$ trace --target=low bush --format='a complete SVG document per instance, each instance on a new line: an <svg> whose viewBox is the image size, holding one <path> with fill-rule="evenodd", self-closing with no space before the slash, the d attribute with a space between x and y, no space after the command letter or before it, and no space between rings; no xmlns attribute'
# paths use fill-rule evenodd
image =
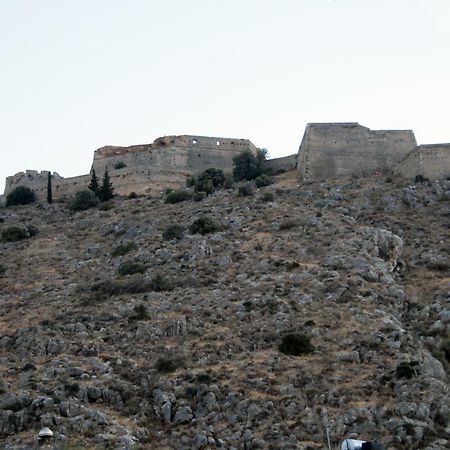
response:
<svg viewBox="0 0 450 450"><path fill-rule="evenodd" d="M134 321L147 320L151 317L148 313L146 306L143 304L139 304L134 307L134 315L129 318L130 322Z"/></svg>
<svg viewBox="0 0 450 450"><path fill-rule="evenodd" d="M126 261L121 264L120 265L118 271L119 275L123 276L126 275L131 275L139 273L144 273L146 269L146 266L140 263L132 261Z"/></svg>
<svg viewBox="0 0 450 450"><path fill-rule="evenodd" d="M289 230L298 226L298 222L295 220L286 220L279 225L279 230L282 231Z"/></svg>
<svg viewBox="0 0 450 450"><path fill-rule="evenodd" d="M175 204L189 200L192 198L192 193L188 191L182 190L178 190L180 191L173 191L167 194L165 199L165 203Z"/></svg>
<svg viewBox="0 0 450 450"><path fill-rule="evenodd" d="M120 244L113 249L111 253L111 256L115 257L120 256L122 256L137 248L136 244L133 242L130 242L126 243Z"/></svg>
<svg viewBox="0 0 450 450"><path fill-rule="evenodd" d="M167 227L164 231L162 235L162 237L166 240L174 240L172 239L180 240L184 237L185 227L182 226L177 224L175 224Z"/></svg>
<svg viewBox="0 0 450 450"><path fill-rule="evenodd" d="M0 277L1 277L5 274L7 269L6 268L4 265L0 264Z"/></svg>
<svg viewBox="0 0 450 450"><path fill-rule="evenodd" d="M151 290L153 291L160 292L169 291L173 289L173 287L171 283L160 274L158 274L154 276L150 282Z"/></svg>
<svg viewBox="0 0 450 450"><path fill-rule="evenodd" d="M194 187L196 185L197 179L195 176L188 176L186 180L186 187L191 188L189 187Z"/></svg>
<svg viewBox="0 0 450 450"><path fill-rule="evenodd" d="M265 174L263 174L254 179L256 185L258 188L263 187L269 186L273 184L274 182L273 178Z"/></svg>
<svg viewBox="0 0 450 450"><path fill-rule="evenodd" d="M260 197L261 201L266 202L272 202L274 199L274 194L271 192L266 192Z"/></svg>
<svg viewBox="0 0 450 450"><path fill-rule="evenodd" d="M409 362L401 362L396 368L396 375L398 379L402 378L409 379L420 374L420 369L419 362L417 361L411 361Z"/></svg>
<svg viewBox="0 0 450 450"><path fill-rule="evenodd" d="M98 208L101 211L108 211L114 208L114 206L113 202L109 201L107 201L102 203L101 203Z"/></svg>
<svg viewBox="0 0 450 450"><path fill-rule="evenodd" d="M159 357L156 363L155 369L156 368L159 372L168 373L176 371L179 368L183 366L183 360L179 357L169 357L163 356L165 357Z"/></svg>
<svg viewBox="0 0 450 450"><path fill-rule="evenodd" d="M198 191L200 192L195 192L194 197L194 201L198 202L204 200L206 198L207 194L207 193L203 191Z"/></svg>
<svg viewBox="0 0 450 450"><path fill-rule="evenodd" d="M6 207L17 205L24 205L28 204L33 203L36 199L34 192L30 188L23 186L18 186L6 196Z"/></svg>
<svg viewBox="0 0 450 450"><path fill-rule="evenodd" d="M70 203L69 208L73 211L79 211L86 210L97 205L99 201L95 194L90 190L83 190L85 191L80 191L76 193Z"/></svg>
<svg viewBox="0 0 450 450"><path fill-rule="evenodd" d="M225 189L232 189L234 185L234 179L232 174L230 173L226 173L225 176L223 187Z"/></svg>
<svg viewBox="0 0 450 450"><path fill-rule="evenodd" d="M189 229L192 234L198 234L205 235L203 234L213 233L220 230L219 225L211 218L207 216L202 216L193 222Z"/></svg>
<svg viewBox="0 0 450 450"><path fill-rule="evenodd" d="M2 242L14 242L30 238L31 235L27 227L23 226L12 226L2 230L1 237Z"/></svg>
<svg viewBox="0 0 450 450"><path fill-rule="evenodd" d="M35 236L39 233L39 229L35 225L29 224L25 226L26 227L30 235L30 237L34 237Z"/></svg>
<svg viewBox="0 0 450 450"><path fill-rule="evenodd" d="M281 352L287 355L298 356L310 353L314 351L314 348L311 342L309 337L303 334L294 333L290 333L283 336L282 340L278 348L280 352Z"/></svg>
<svg viewBox="0 0 450 450"><path fill-rule="evenodd" d="M137 192L132 191L134 192L130 192L128 195L128 199L134 199L138 197L139 196L135 193Z"/></svg>
<svg viewBox="0 0 450 450"><path fill-rule="evenodd" d="M251 196L253 195L253 189L251 185L249 184L246 184L239 186L238 193L238 195L242 197Z"/></svg>

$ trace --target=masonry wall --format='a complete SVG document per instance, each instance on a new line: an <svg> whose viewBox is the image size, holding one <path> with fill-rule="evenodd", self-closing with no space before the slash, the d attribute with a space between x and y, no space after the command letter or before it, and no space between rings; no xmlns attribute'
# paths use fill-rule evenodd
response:
<svg viewBox="0 0 450 450"><path fill-rule="evenodd" d="M378 172L386 172L402 159L417 145L414 134L411 130L372 130L357 123L312 123L307 125L299 151L298 158L298 167L301 177L304 181L323 180L336 177L357 176L366 176Z"/></svg>
<svg viewBox="0 0 450 450"><path fill-rule="evenodd" d="M256 147L248 140L242 139L207 137L183 135L181 136L168 136L156 139L152 144L139 145L128 147L107 146L97 150L94 154L93 168L95 169L100 182L106 167L108 169L115 192L120 195L128 195L131 191L139 194L158 195L166 188L178 188L184 186L186 179L189 175L198 174L211 167L218 168L227 171L232 171L232 158L246 149L256 154ZM40 172L32 170L28 170L7 178L5 190L5 196L17 186L27 186L34 190L38 199L45 202L47 194L47 171ZM68 198L78 191L86 189L91 179L91 175L84 175L65 179L54 172L52 182L52 188L54 200ZM118 163L125 167L118 168Z"/></svg>
<svg viewBox="0 0 450 450"><path fill-rule="evenodd" d="M422 145L417 147L408 154L404 159L394 166L393 171L396 174L406 178L413 179L417 174L432 179L445 179L450 177L450 144L434 144L432 145Z"/></svg>
<svg viewBox="0 0 450 450"><path fill-rule="evenodd" d="M297 163L298 155L296 154L278 158L269 159L264 162L264 168L268 170L271 173L275 174L293 170L297 167Z"/></svg>

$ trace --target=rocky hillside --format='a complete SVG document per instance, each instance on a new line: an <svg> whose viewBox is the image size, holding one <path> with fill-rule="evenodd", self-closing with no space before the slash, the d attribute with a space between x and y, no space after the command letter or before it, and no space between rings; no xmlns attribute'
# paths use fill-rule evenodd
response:
<svg viewBox="0 0 450 450"><path fill-rule="evenodd" d="M20 206L0 210L0 232L19 225L28 238L0 244L0 448L28 450L42 425L54 429L59 449L326 449L326 426L334 449L345 436L380 441L389 449L445 449L450 436L448 375L450 354L450 182L409 184L382 178L298 185L294 174L284 174L271 186L241 197L233 190L220 191L201 201L166 204L158 198L117 198L109 205L73 213L63 204ZM213 220L210 233L203 223L203 235L188 227L203 215Z"/></svg>

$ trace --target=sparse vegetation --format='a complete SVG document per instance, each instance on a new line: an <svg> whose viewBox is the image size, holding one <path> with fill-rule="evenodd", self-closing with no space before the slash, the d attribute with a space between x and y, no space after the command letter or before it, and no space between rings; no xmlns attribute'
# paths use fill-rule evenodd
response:
<svg viewBox="0 0 450 450"><path fill-rule="evenodd" d="M100 204L98 208L101 211L108 211L114 209L114 205L113 202L109 201L108 201Z"/></svg>
<svg viewBox="0 0 450 450"><path fill-rule="evenodd" d="M127 275L131 275L139 273L144 273L146 269L146 266L138 262L132 261L126 261L121 264L120 265L118 271L119 275L123 276Z"/></svg>
<svg viewBox="0 0 450 450"><path fill-rule="evenodd" d="M168 373L176 371L179 368L183 366L183 362L181 358L179 357L169 357L163 356L165 357L159 357L156 364L155 368L160 372L164 373Z"/></svg>
<svg viewBox="0 0 450 450"><path fill-rule="evenodd" d="M150 316L145 305L143 304L139 304L134 307L134 315L130 316L129 321L131 322L136 321L147 320L151 317Z"/></svg>
<svg viewBox="0 0 450 450"><path fill-rule="evenodd" d="M261 198L261 201L266 202L272 202L274 199L274 194L271 192L264 192L260 198Z"/></svg>
<svg viewBox="0 0 450 450"><path fill-rule="evenodd" d="M280 352L281 352L287 355L298 356L310 353L314 351L314 348L308 336L304 334L294 333L290 333L283 336L282 340L278 348Z"/></svg>
<svg viewBox="0 0 450 450"><path fill-rule="evenodd" d="M194 201L198 202L203 200L207 197L207 193L202 191L198 192L195 192L194 197Z"/></svg>
<svg viewBox="0 0 450 450"><path fill-rule="evenodd" d="M266 187L271 185L274 183L274 179L271 177L265 174L262 174L255 178L255 183L258 188L262 187Z"/></svg>
<svg viewBox="0 0 450 450"><path fill-rule="evenodd" d="M179 190L177 191L172 191L167 194L165 199L165 203L175 204L189 200L192 198L192 193L188 191L184 190Z"/></svg>
<svg viewBox="0 0 450 450"><path fill-rule="evenodd" d="M6 206L25 205L35 202L36 199L35 194L30 188L23 186L19 186L12 190L6 197Z"/></svg>
<svg viewBox="0 0 450 450"><path fill-rule="evenodd" d="M190 232L193 234L202 234L202 235L219 231L220 227L213 219L207 216L202 216L194 221L190 227Z"/></svg>
<svg viewBox="0 0 450 450"><path fill-rule="evenodd" d="M418 361L412 361L408 362L400 362L396 368L396 374L397 378L404 378L409 379L418 375L419 375L420 371L420 366Z"/></svg>
<svg viewBox="0 0 450 450"><path fill-rule="evenodd" d="M6 268L4 265L0 264L0 277L1 277L5 274L7 269Z"/></svg>
<svg viewBox="0 0 450 450"><path fill-rule="evenodd" d="M129 193L127 197L129 199L135 199L139 196L136 194L137 193L133 191Z"/></svg>
<svg viewBox="0 0 450 450"><path fill-rule="evenodd" d="M177 224L174 224L169 226L163 231L162 237L166 240L174 240L172 239L180 240L183 238L185 231L185 227L182 226Z"/></svg>
<svg viewBox="0 0 450 450"><path fill-rule="evenodd" d="M111 253L111 256L115 257L119 256L123 256L133 250L137 249L137 246L133 241L121 244L120 244L113 249Z"/></svg>
<svg viewBox="0 0 450 450"><path fill-rule="evenodd" d="M30 238L31 234L26 226L12 226L2 230L1 234L1 238L2 242L14 242Z"/></svg>
<svg viewBox="0 0 450 450"><path fill-rule="evenodd" d="M93 191L89 190L83 190L85 191L80 191L76 193L71 202L69 206L72 211L81 211L86 210L97 205L98 204L98 200Z"/></svg>
<svg viewBox="0 0 450 450"><path fill-rule="evenodd" d="M254 193L252 186L249 184L245 184L240 186L239 185L238 194L239 196L243 197L252 196Z"/></svg>

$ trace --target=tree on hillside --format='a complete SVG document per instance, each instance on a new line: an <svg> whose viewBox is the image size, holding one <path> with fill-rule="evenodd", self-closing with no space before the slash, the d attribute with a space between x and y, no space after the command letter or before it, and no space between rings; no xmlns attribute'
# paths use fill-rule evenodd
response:
<svg viewBox="0 0 450 450"><path fill-rule="evenodd" d="M99 197L100 191L99 181L97 176L96 175L95 169L92 169L91 180L89 186L88 184L88 189L92 191L95 195L97 197Z"/></svg>
<svg viewBox="0 0 450 450"><path fill-rule="evenodd" d="M51 204L53 200L52 197L52 176L50 170L48 173L47 192L47 200L48 204Z"/></svg>
<svg viewBox="0 0 450 450"><path fill-rule="evenodd" d="M254 179L259 176L264 172L263 167L263 163L266 159L267 153L267 149L258 149L255 156L250 150L246 150L233 157L233 176L236 181L245 180L249 181Z"/></svg>
<svg viewBox="0 0 450 450"><path fill-rule="evenodd" d="M106 167L104 174L101 189L100 187L99 197L101 201L107 201L113 198L114 194L114 189L110 180L109 174L107 169Z"/></svg>

